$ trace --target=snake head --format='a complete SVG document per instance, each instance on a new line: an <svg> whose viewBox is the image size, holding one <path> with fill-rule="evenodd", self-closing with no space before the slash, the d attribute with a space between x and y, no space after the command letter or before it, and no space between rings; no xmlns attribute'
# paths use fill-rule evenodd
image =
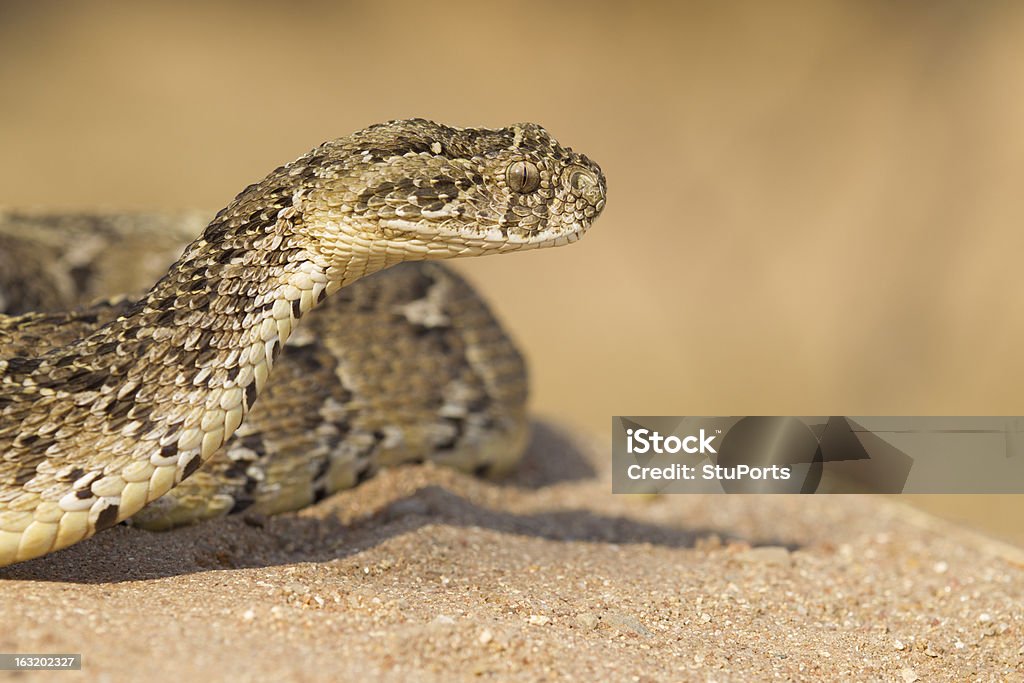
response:
<svg viewBox="0 0 1024 683"><path fill-rule="evenodd" d="M350 136L326 143L287 167L290 176L303 180L294 201L313 250L350 269L357 250L373 270L399 261L497 253L572 243L582 236L605 207L606 181L597 163L559 144L540 125L525 123L498 129L450 127L419 119L377 124Z"/></svg>

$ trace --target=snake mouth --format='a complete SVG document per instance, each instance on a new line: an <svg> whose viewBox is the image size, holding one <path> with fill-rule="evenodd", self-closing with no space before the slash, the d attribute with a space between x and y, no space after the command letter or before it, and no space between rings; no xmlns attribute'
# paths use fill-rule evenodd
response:
<svg viewBox="0 0 1024 683"><path fill-rule="evenodd" d="M444 245L450 250L460 253L476 251L483 252L501 252L559 246L575 242L582 238L600 212L599 207L592 218L584 218L568 225L534 231L528 231L515 228L493 226L486 229L469 226L431 225L425 226L417 222L398 219L384 222L382 227L393 232L388 236L389 240L430 245Z"/></svg>

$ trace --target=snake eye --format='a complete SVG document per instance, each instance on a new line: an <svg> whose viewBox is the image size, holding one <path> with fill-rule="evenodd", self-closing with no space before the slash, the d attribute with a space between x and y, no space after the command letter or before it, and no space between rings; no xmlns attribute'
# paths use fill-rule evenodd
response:
<svg viewBox="0 0 1024 683"><path fill-rule="evenodd" d="M506 172L506 180L509 187L512 191L523 194L532 192L538 188L540 184L540 172L537 166L531 162L525 161L516 161L509 165Z"/></svg>

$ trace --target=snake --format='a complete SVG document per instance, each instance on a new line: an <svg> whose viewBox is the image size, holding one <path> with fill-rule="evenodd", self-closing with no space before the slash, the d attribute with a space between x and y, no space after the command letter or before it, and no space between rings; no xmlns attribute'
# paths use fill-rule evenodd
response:
<svg viewBox="0 0 1024 683"><path fill-rule="evenodd" d="M75 544L122 521L160 530L248 509L269 514L298 509L396 464L431 461L486 475L511 467L525 448L528 431L526 362L493 313L468 282L438 261L567 245L581 239L606 205L607 180L596 162L558 143L541 125L525 123L499 128L463 128L414 119L384 122L320 145L243 190L203 228L192 218L4 214L0 224L0 484L0 567L32 559ZM126 273L151 270L187 228L200 232L147 289Z"/></svg>

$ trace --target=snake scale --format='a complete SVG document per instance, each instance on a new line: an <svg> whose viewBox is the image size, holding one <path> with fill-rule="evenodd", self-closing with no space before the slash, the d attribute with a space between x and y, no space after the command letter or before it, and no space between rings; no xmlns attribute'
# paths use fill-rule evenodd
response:
<svg viewBox="0 0 1024 683"><path fill-rule="evenodd" d="M323 144L242 191L144 294L81 303L96 296L144 290L134 274L165 268L184 231L200 229L193 217L52 217L9 214L0 218L0 396L0 567L63 549L123 520L151 528L167 528L244 509L270 513L297 509L339 489L352 486L385 466L427 459L486 474L512 466L526 445L526 374L523 360L490 311L467 283L435 260L566 245L580 239L605 206L606 180L597 164L557 142L537 124L519 124L500 129L458 128L417 119L387 122Z"/></svg>

